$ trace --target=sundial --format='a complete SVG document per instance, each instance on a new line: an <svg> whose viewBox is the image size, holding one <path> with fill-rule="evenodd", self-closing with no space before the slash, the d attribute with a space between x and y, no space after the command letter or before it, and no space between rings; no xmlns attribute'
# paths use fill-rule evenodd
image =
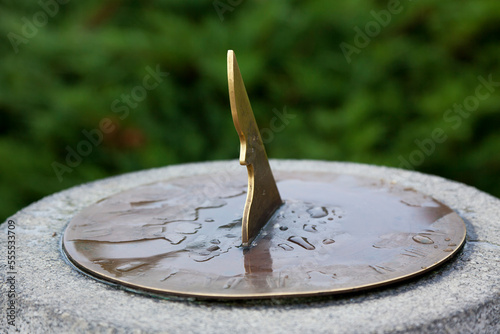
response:
<svg viewBox="0 0 500 334"><path fill-rule="evenodd" d="M328 172L281 172L273 174L250 104L234 52L229 50L227 59L230 104L234 124L240 140L240 162L248 170L225 172L214 187L208 174L180 177L137 187L108 197L86 208L70 220L63 237L63 251L74 266L92 277L135 291L156 295L190 297L205 299L250 299L310 296L351 292L383 286L423 274L452 258L464 244L466 231L464 221L451 208L427 195L389 181Z"/></svg>

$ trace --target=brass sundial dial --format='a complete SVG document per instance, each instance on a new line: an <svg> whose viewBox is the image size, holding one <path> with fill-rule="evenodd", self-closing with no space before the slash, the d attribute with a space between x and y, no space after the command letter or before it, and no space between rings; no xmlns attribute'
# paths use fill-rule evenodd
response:
<svg viewBox="0 0 500 334"><path fill-rule="evenodd" d="M234 54L228 51L228 76L231 111L241 144L240 163L247 166L248 177L243 171L230 173L207 192L210 175L189 176L141 186L106 198L84 209L70 221L63 238L63 250L72 263L82 271L96 278L124 286L130 289L154 294L216 299L237 299L305 296L351 292L381 286L416 276L435 268L451 258L464 244L466 231L464 222L453 210L436 200L411 188L407 188L381 180L331 173L281 172L273 175Z"/></svg>

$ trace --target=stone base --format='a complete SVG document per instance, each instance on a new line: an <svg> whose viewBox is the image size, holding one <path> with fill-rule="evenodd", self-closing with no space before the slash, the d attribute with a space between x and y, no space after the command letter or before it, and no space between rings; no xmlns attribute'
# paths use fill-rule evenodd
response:
<svg viewBox="0 0 500 334"><path fill-rule="evenodd" d="M7 324L6 309L11 299L7 296L12 285L7 283L7 239L8 223L1 224L0 250L2 248L0 270L2 280L0 299L1 311L0 328L9 332L34 333L42 332L145 333L167 332L172 333L223 333L234 332L257 333L269 332L274 333L353 333L382 332L386 333L457 332L499 333L500 326L500 200L471 187L434 176L384 167L345 163L275 160L270 164L275 171L310 171L343 173L393 181L432 196L457 211L467 224L467 244L455 259L436 270L415 279L369 292L330 297L234 302L202 302L159 299L123 291L80 274L66 263L61 253L60 239L67 223L81 209L109 195L144 184L182 176L230 171L243 167L236 161L226 161L172 166L123 175L75 187L42 199L17 213L9 219L15 222L16 267L15 298L17 314L14 327Z"/></svg>

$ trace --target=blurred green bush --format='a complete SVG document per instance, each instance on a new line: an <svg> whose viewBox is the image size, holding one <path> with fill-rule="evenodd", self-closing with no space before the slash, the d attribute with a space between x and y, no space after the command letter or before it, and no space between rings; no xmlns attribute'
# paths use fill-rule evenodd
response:
<svg viewBox="0 0 500 334"><path fill-rule="evenodd" d="M465 1L368 1L213 1L70 1L63 5L51 0L33 1L5 0L0 6L0 30L4 40L0 45L0 176L1 216L6 217L31 202L70 186L125 172L185 162L238 158L239 142L231 120L227 90L226 50L235 49L258 123L266 129L277 111L291 114L288 124L268 136L268 155L273 158L341 160L410 168L460 181L499 196L500 144L500 86L483 99L474 98L478 88L484 98L487 92L478 77L500 82L500 2L489 0ZM144 81L149 72L157 68L168 73L155 89L144 89ZM86 153L79 162L72 156L73 168L66 161L69 150ZM467 103L470 111L453 112L453 105ZM85 146L90 131L97 145ZM440 133L440 143L433 139L435 129ZM108 133L101 132L100 123L104 120ZM104 134L101 143L96 131Z"/></svg>

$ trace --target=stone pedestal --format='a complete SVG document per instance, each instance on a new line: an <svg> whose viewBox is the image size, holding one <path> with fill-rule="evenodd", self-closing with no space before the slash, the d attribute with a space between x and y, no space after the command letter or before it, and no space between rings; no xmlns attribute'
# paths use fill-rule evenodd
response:
<svg viewBox="0 0 500 334"><path fill-rule="evenodd" d="M172 166L123 175L78 186L45 198L27 207L8 219L1 227L0 247L1 253L0 274L2 278L0 301L1 308L0 328L9 332L34 333L43 332L66 333L76 332L111 333L268 333L358 333L377 332L386 333L457 332L500 333L500 200L471 187L434 176L384 167L355 164L314 161L292 161L275 160L270 163L274 171L311 171L344 173L382 179L410 187L433 197L457 211L467 223L467 244L456 258L438 269L413 280L367 292L347 295L289 300L274 300L231 302L180 301L154 298L124 291L85 276L71 268L61 255L61 237L67 223L81 209L105 197L139 185L182 176L230 171L243 167L236 161L226 161ZM12 290L7 272L8 220L14 221L16 256L15 299L7 297ZM11 300L15 300L17 314L14 327L7 324L6 309Z"/></svg>

